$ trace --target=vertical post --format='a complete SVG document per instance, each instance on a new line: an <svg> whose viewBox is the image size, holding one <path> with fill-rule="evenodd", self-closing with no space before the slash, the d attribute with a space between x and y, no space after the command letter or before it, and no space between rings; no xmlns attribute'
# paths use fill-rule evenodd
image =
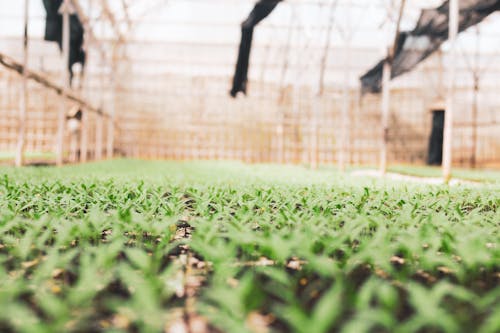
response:
<svg viewBox="0 0 500 333"><path fill-rule="evenodd" d="M26 132L26 123L28 103L27 81L28 51L29 36L28 33L29 7L29 0L24 0L24 24L23 47L23 66L20 103L19 117L18 132L18 142L16 151L15 164L18 167L23 165L25 144Z"/></svg>
<svg viewBox="0 0 500 333"><path fill-rule="evenodd" d="M392 70L392 63L394 58L399 36L400 27L404 12L406 3L406 0L401 0L400 8L396 26L396 30L393 44L389 49L387 53L387 60L384 62L382 84L382 117L381 121L382 125L382 141L380 155L380 171L382 175L385 175L387 171L387 158L388 142L389 126L390 104L390 85Z"/></svg>
<svg viewBox="0 0 500 333"><path fill-rule="evenodd" d="M391 65L389 60L385 60L383 68L382 89L382 114L381 121L382 135L380 155L380 171L382 175L385 175L387 171L387 153L388 139L389 125L390 103L390 93Z"/></svg>
<svg viewBox="0 0 500 333"><path fill-rule="evenodd" d="M96 114L96 126L95 149L95 154L94 156L95 160L102 160L103 150L103 119L102 114ZM101 111L104 107L105 101L105 93L104 70L104 58L101 58L99 77L100 92L101 104ZM100 27L101 36L105 36L105 29L104 22L105 21L101 20Z"/></svg>
<svg viewBox="0 0 500 333"><path fill-rule="evenodd" d="M106 150L107 156L106 154L107 159L112 159L114 154L114 130L115 116L116 94L116 68L113 63L111 83L111 97L109 111L110 109L110 116L108 120L107 137L107 146Z"/></svg>
<svg viewBox="0 0 500 333"><path fill-rule="evenodd" d="M88 152L88 116L87 112L84 108L82 111L81 126L80 150L80 161L81 163L85 163L87 162Z"/></svg>
<svg viewBox="0 0 500 333"><path fill-rule="evenodd" d="M87 163L88 153L88 115L86 109L82 108L82 113L80 123L80 160L79 158L80 163ZM88 98L90 96L89 91L89 82L88 73L85 73L85 65L83 68L83 75L81 83L81 89L85 94ZM89 25L91 24L92 8L92 0L88 1ZM87 51L87 58L86 62L88 67L88 59L91 59L90 54L88 49ZM88 33L87 31L84 33Z"/></svg>
<svg viewBox="0 0 500 333"><path fill-rule="evenodd" d="M321 97L318 95L313 96L312 104L311 125L312 144L311 145L311 169L315 170L318 168L319 160L319 116L320 112L319 111L321 103Z"/></svg>
<svg viewBox="0 0 500 333"><path fill-rule="evenodd" d="M476 28L476 39L475 62L475 67L473 73L474 88L473 92L472 125L472 141L471 164L471 168L476 168L477 164L477 132L479 105L480 76L480 29L478 25Z"/></svg>
<svg viewBox="0 0 500 333"><path fill-rule="evenodd" d="M449 31L450 53L447 94L444 131L443 148L443 178L446 183L450 180L451 176L452 158L453 130L454 106L454 94L457 62L456 49L456 43L459 25L459 5L458 0L450 0L449 25Z"/></svg>
<svg viewBox="0 0 500 333"><path fill-rule="evenodd" d="M350 88L351 42L353 35L353 30L351 16L351 9L349 5L346 10L346 22L348 23L345 28L340 31L344 41L344 65L343 75L344 73L343 84L342 101L340 119L340 137L338 149L338 168L340 172L345 172L347 156L348 152L347 151L350 121L349 119L351 102L350 97ZM334 16L334 8L336 5L333 1L330 21L330 25L333 26Z"/></svg>
<svg viewBox="0 0 500 333"><path fill-rule="evenodd" d="M62 46L62 57L61 80L61 86L64 88L69 88L69 75L68 71L70 51L70 15L71 7L70 0L64 0L59 11L63 17ZM61 103L58 118L57 146L56 151L56 162L57 166L61 166L63 163L64 137L65 129L65 121L67 106L67 102L65 98L61 96Z"/></svg>
<svg viewBox="0 0 500 333"><path fill-rule="evenodd" d="M96 143L95 158L97 161L102 160L103 152L103 117L101 114L97 114L96 121Z"/></svg>
<svg viewBox="0 0 500 333"><path fill-rule="evenodd" d="M344 82L342 102L341 121L341 136L340 141L339 154L338 167L341 172L344 172L346 167L346 161L348 138L349 117L350 105L350 65L351 49L350 42L348 39L345 46L344 74Z"/></svg>

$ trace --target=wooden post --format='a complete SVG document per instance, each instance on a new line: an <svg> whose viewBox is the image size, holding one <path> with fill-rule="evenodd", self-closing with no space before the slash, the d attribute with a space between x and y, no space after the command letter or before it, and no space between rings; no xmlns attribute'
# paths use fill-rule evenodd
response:
<svg viewBox="0 0 500 333"><path fill-rule="evenodd" d="M107 155L107 159L112 159L114 155L114 128L116 108L116 84L117 86L116 79L116 67L113 63L112 69L111 88L110 112L110 117L107 121L108 126L107 131L107 146L106 151Z"/></svg>
<svg viewBox="0 0 500 333"><path fill-rule="evenodd" d="M80 148L80 161L81 163L85 163L87 162L88 154L88 117L87 110L83 109L82 110L81 127Z"/></svg>
<svg viewBox="0 0 500 333"><path fill-rule="evenodd" d="M99 115L97 115L96 124L96 139L95 156L95 160L100 161L98 160L102 160L103 152L103 117Z"/></svg>
<svg viewBox="0 0 500 333"><path fill-rule="evenodd" d="M387 171L387 154L388 138L389 126L390 104L390 95L391 65L389 60L385 60L383 68L382 85L382 115L381 119L382 137L380 155L380 170L381 174L385 175Z"/></svg>
<svg viewBox="0 0 500 333"><path fill-rule="evenodd" d="M341 172L344 172L346 168L346 160L349 128L350 124L349 120L350 106L350 64L351 50L350 41L347 39L345 47L344 74L344 81L342 102L341 121L341 130L339 150L339 154L338 167Z"/></svg>
<svg viewBox="0 0 500 333"><path fill-rule="evenodd" d="M95 153L94 158L98 161L102 160L103 154L103 132L104 126L102 117L98 115L96 118L96 126L95 149ZM104 58L101 59L99 78L100 92L101 105L101 109L104 108L105 102L105 86L103 64L104 66ZM105 27L104 22L102 19L99 25L101 36L105 36Z"/></svg>
<svg viewBox="0 0 500 333"><path fill-rule="evenodd" d="M319 160L319 119L320 111L319 111L321 103L320 96L316 95L317 96L313 96L312 104L311 117L312 117L311 122L312 139L311 148L311 169L315 170L318 168Z"/></svg>
<svg viewBox="0 0 500 333"><path fill-rule="evenodd" d="M19 167L23 165L25 144L26 134L26 123L28 104L28 89L27 85L28 80L27 76L28 56L29 56L28 49L29 38L28 31L29 9L29 0L24 0L24 26L23 49L23 63L22 78L20 102L19 116L18 133L18 141L15 160L15 165Z"/></svg>
<svg viewBox="0 0 500 333"><path fill-rule="evenodd" d="M62 55L61 82L62 87L69 89L69 75L68 70L70 51L70 21L71 7L70 0L64 0L59 10L63 17L63 21L62 42L63 46ZM63 164L64 144L65 122L67 107L67 102L65 97L61 97L61 103L58 118L57 149L56 147L56 162L57 166L61 166Z"/></svg>
<svg viewBox="0 0 500 333"><path fill-rule="evenodd" d="M452 157L453 133L454 103L454 94L457 62L456 49L456 43L459 25L459 5L458 0L450 0L449 25L450 58L449 60L448 77L447 97L444 128L443 149L443 179L447 184L451 178Z"/></svg>
<svg viewBox="0 0 500 333"><path fill-rule="evenodd" d="M476 169L477 165L477 133L479 105L480 78L480 69L481 71L480 62L480 30L479 26L476 26L476 39L475 62L475 67L473 71L473 76L474 86L473 90L472 125L472 138L471 167Z"/></svg>
<svg viewBox="0 0 500 333"><path fill-rule="evenodd" d="M382 133L381 132L382 140L380 154L380 171L382 175L385 175L387 171L387 159L388 143L390 108L390 85L392 69L392 63L394 58L399 36L399 32L402 19L406 3L406 0L401 0L401 4L398 17L395 36L393 44L389 49L387 53L387 58L385 62L384 61L382 84L382 117L381 121Z"/></svg>

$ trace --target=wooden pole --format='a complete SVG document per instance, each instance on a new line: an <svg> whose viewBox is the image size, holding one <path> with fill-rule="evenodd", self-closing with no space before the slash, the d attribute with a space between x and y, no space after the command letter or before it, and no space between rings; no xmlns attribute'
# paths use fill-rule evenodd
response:
<svg viewBox="0 0 500 333"><path fill-rule="evenodd" d="M107 122L108 127L107 130L107 146L106 150L107 156L106 154L107 159L112 159L114 155L114 123L115 119L116 91L117 91L116 86L116 72L113 68L111 83L111 89L110 112L110 118Z"/></svg>
<svg viewBox="0 0 500 333"><path fill-rule="evenodd" d="M477 125L478 121L479 103L480 79L480 30L479 26L476 26L476 39L475 62L475 67L473 73L474 88L473 93L472 133L472 138L471 167L476 169L477 165L477 129L478 131Z"/></svg>
<svg viewBox="0 0 500 333"><path fill-rule="evenodd" d="M80 161L81 163L85 163L87 162L88 152L88 114L86 110L82 110L81 127L80 148Z"/></svg>
<svg viewBox="0 0 500 333"><path fill-rule="evenodd" d="M15 165L19 167L23 165L25 144L26 134L26 123L28 104L28 88L27 86L28 82L27 71L29 51L28 47L29 41L28 26L29 16L29 0L24 0L24 26L23 49L23 63L22 78L20 102L18 132L18 141L15 160Z"/></svg>
<svg viewBox="0 0 500 333"><path fill-rule="evenodd" d="M312 115L311 124L312 135L311 156L311 169L316 170L319 164L319 124L320 108L321 102L320 97L316 95L317 96L313 96L312 107L312 112L311 117Z"/></svg>
<svg viewBox="0 0 500 333"><path fill-rule="evenodd" d="M457 61L456 50L456 43L459 25L459 5L458 0L450 0L449 25L450 58L449 60L447 96L444 131L443 148L443 179L447 184L451 178L452 158L453 132L454 104L454 96L456 72Z"/></svg>
<svg viewBox="0 0 500 333"><path fill-rule="evenodd" d="M388 54L387 59L384 63L382 82L382 111L381 124L382 130L381 137L382 135L380 154L380 171L382 175L385 175L387 171L387 156L389 136L390 99L390 85L392 69L392 64L395 53L398 40L400 27L406 3L406 0L401 0L401 4L398 17L395 36L393 44L389 49L387 53Z"/></svg>
<svg viewBox="0 0 500 333"><path fill-rule="evenodd" d="M96 121L96 141L95 156L95 160L100 161L98 160L102 160L103 152L103 119L98 114Z"/></svg>
<svg viewBox="0 0 500 333"><path fill-rule="evenodd" d="M32 80L53 91L57 94L64 98L72 101L91 112L101 115L105 117L109 117L109 115L105 113L100 109L92 105L86 101L80 96L76 93L70 89L54 82L43 74L25 68L22 63L20 63L8 56L0 52L0 65L21 75L25 72L28 79Z"/></svg>
<svg viewBox="0 0 500 333"><path fill-rule="evenodd" d="M96 126L95 149L95 160L99 161L102 160L103 154L103 131L104 129L103 118L97 115L96 122ZM99 75L100 90L101 108L104 108L106 91L105 87L104 72L103 68L104 64L104 59L101 59L101 63ZM101 20L100 25L100 30L101 36L105 36L105 30L104 21ZM104 1L101 3L104 4Z"/></svg>
<svg viewBox="0 0 500 333"><path fill-rule="evenodd" d="M345 53L344 56L344 70L342 102L341 117L341 123L340 138L338 156L338 165L339 171L344 172L346 168L348 138L349 134L350 119L349 118L351 101L350 98L350 85L351 47L351 43L353 36L353 32L350 6L346 10L346 21L349 22L347 30L341 30L342 35L345 43L344 48Z"/></svg>
<svg viewBox="0 0 500 333"><path fill-rule="evenodd" d="M349 120L350 106L351 102L350 97L350 64L351 50L350 41L347 41L345 47L344 74L344 83L343 90L341 120L341 136L340 141L339 154L338 167L341 172L344 172L346 168L348 137L350 123Z"/></svg>
<svg viewBox="0 0 500 333"><path fill-rule="evenodd" d="M382 141L380 153L380 170L381 174L385 175L387 171L387 154L388 138L389 126L390 104L390 87L391 65L388 59L387 61L384 62L383 70L382 83L382 115L381 119L382 137Z"/></svg>
<svg viewBox="0 0 500 333"><path fill-rule="evenodd" d="M62 57L61 80L61 86L70 89L69 84L69 76L68 70L70 51L70 19L71 9L70 0L64 0L59 11L63 17L62 46ZM61 100L60 108L58 116L58 130L57 135L56 158L57 167L63 165L64 144L65 122L67 107L67 102L64 96Z"/></svg>
<svg viewBox="0 0 500 333"><path fill-rule="evenodd" d="M103 141L104 137L103 133L104 129L104 125L103 123L104 119L98 115L96 118L96 122L95 153L95 160L100 161L103 157L103 148L104 150ZM105 88L104 79L103 75L105 75L101 69L100 76L100 81L101 107L104 107L105 99Z"/></svg>

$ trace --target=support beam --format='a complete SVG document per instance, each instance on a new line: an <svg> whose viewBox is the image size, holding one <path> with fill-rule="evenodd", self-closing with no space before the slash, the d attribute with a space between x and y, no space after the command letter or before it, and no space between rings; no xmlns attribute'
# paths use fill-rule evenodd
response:
<svg viewBox="0 0 500 333"><path fill-rule="evenodd" d="M61 86L66 89L70 89L68 67L70 55L70 25L71 5L70 0L64 0L59 11L63 17L62 47L62 57L61 80ZM65 126L66 122L65 121L67 109L67 101L65 98L61 98L60 105L60 109L58 115L58 124L56 150L56 166L63 166L64 142Z"/></svg>
<svg viewBox="0 0 500 333"><path fill-rule="evenodd" d="M116 69L114 65L112 70L111 87L110 111L110 119L107 120L107 145L106 150L107 156L106 154L107 159L112 159L114 155L114 128L116 101L116 91L117 93L116 84L117 86L116 79Z"/></svg>
<svg viewBox="0 0 500 333"><path fill-rule="evenodd" d="M81 124L80 151L80 161L81 163L85 163L87 162L88 154L88 128L89 116L87 112L83 111L82 113Z"/></svg>
<svg viewBox="0 0 500 333"><path fill-rule="evenodd" d="M401 0L401 4L397 21L394 41L388 52L387 60L384 62L382 80L382 105L381 125L382 129L381 137L380 160L380 174L385 175L387 171L387 156L389 136L390 103L390 86L392 70L392 64L396 49L397 43L399 36L400 27L404 12L406 3L406 0Z"/></svg>
<svg viewBox="0 0 500 333"><path fill-rule="evenodd" d="M351 102L350 91L350 84L351 48L350 42L351 41L347 40L345 46L344 74L343 91L342 103L341 118L341 129L339 151L338 167L341 172L345 172L348 150L348 142L349 132L350 123L349 118Z"/></svg>
<svg viewBox="0 0 500 333"><path fill-rule="evenodd" d="M478 119L479 107L480 81L481 77L480 73L481 69L480 59L481 55L480 42L480 30L479 26L476 26L476 44L473 74L473 80L474 84L473 95L472 120L472 130L471 165L472 169L477 167L477 154L478 132Z"/></svg>
<svg viewBox="0 0 500 333"><path fill-rule="evenodd" d="M26 123L28 104L28 89L27 85L28 83L27 72L29 53L29 32L28 28L29 20L29 0L24 0L24 23L23 46L23 63L22 78L21 89L20 104L18 126L18 140L15 161L15 165L18 167L22 166L24 161L24 155L26 135Z"/></svg>
<svg viewBox="0 0 500 333"><path fill-rule="evenodd" d="M99 161L102 160L103 156L103 120L104 120L101 116L97 116L96 121L96 127L95 148L95 160Z"/></svg>
<svg viewBox="0 0 500 333"><path fill-rule="evenodd" d="M383 69L382 90L382 106L381 127L382 131L381 134L382 140L381 139L380 157L380 174L385 175L387 171L387 154L389 137L389 129L390 107L390 87L391 65L389 61L385 61Z"/></svg>
<svg viewBox="0 0 500 333"><path fill-rule="evenodd" d="M102 111L101 109L94 106L89 103L76 93L70 89L66 88L60 84L54 82L43 74L28 69L22 64L10 57L0 52L0 65L21 75L25 74L28 79L36 82L48 89L53 91L60 96L76 103L82 108L84 108L88 111L101 115L104 117L109 118L110 116Z"/></svg>
<svg viewBox="0 0 500 333"><path fill-rule="evenodd" d="M321 102L320 97L316 95L313 98L311 106L311 115L312 119L310 120L311 124L311 156L310 154L311 162L310 160L311 169L316 170L319 164L319 122Z"/></svg>
<svg viewBox="0 0 500 333"><path fill-rule="evenodd" d="M459 5L458 0L450 0L449 29L449 41L450 45L449 62L448 74L447 85L448 83L447 92L445 120L443 145L443 179L447 184L451 178L452 159L453 137L453 131L454 111L455 105L454 100L457 58L456 42L459 28Z"/></svg>

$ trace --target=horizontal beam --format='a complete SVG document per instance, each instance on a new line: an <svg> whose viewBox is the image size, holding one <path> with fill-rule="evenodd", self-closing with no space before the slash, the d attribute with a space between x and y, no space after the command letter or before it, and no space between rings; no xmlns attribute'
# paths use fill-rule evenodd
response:
<svg viewBox="0 0 500 333"><path fill-rule="evenodd" d="M2 53L0 53L0 64L8 69L18 73L19 75L26 74L27 79L34 81L55 92L59 95L78 104L83 108L89 111L105 117L110 119L110 116L102 111L102 110L93 106L83 99L77 94L73 91L53 82L53 81L42 74L24 68L23 64L22 64Z"/></svg>

